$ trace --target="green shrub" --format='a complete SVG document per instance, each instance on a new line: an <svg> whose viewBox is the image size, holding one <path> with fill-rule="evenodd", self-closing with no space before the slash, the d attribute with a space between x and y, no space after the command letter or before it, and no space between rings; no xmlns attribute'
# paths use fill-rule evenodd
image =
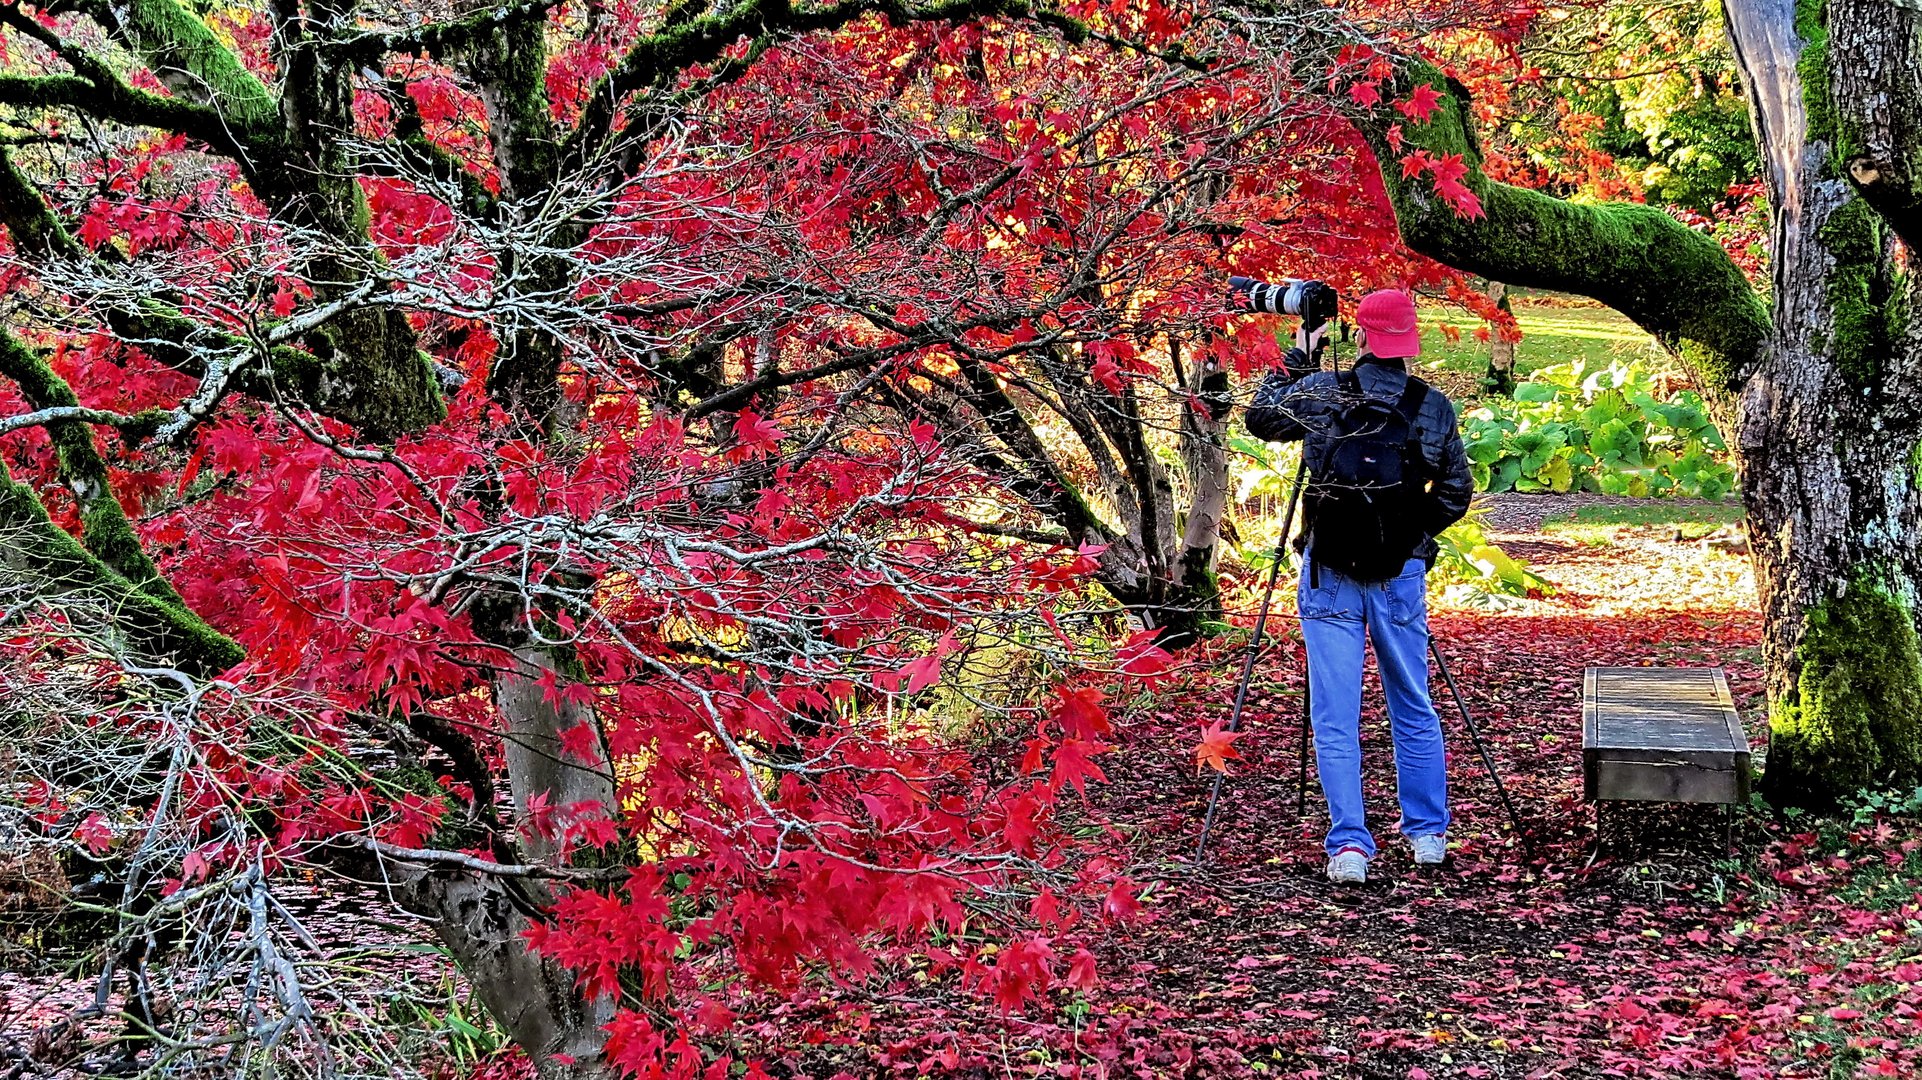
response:
<svg viewBox="0 0 1922 1080"><path fill-rule="evenodd" d="M1734 487L1734 474L1724 443L1698 394L1685 390L1658 400L1649 373L1641 365L1573 363L1542 369L1528 382L1518 384L1511 399L1487 399L1462 417L1463 436L1478 488L1487 491L1587 491L1630 496L1688 496L1720 500Z"/></svg>
<svg viewBox="0 0 1922 1080"><path fill-rule="evenodd" d="M1468 593L1513 596L1524 596L1552 592L1550 584L1534 573L1520 560L1509 555L1487 537L1482 521L1484 511L1472 510L1469 515L1437 536L1438 556L1429 578L1431 591L1466 585ZM1460 595L1464 590L1456 589L1454 595Z"/></svg>

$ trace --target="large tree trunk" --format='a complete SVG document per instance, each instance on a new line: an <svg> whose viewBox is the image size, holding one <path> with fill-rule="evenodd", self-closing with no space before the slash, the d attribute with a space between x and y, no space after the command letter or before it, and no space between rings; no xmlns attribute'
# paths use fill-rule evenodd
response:
<svg viewBox="0 0 1922 1080"><path fill-rule="evenodd" d="M1915 105L1915 17L1884 3L1849 0L1795 7L1790 0L1729 0L1728 18L1766 162L1773 208L1773 334L1742 394L1739 444L1765 633L1771 732L1765 790L1776 802L1819 803L1868 784L1915 779L1922 712L1922 660L1918 660L1915 614L1922 564L1917 468L1917 369L1922 360L1922 336L1914 322L1915 288L1897 271L1899 240L1887 220L1861 195L1843 163L1863 158L1862 124L1847 114L1860 105L1894 131L1922 131Z"/></svg>
<svg viewBox="0 0 1922 1080"><path fill-rule="evenodd" d="M530 913L541 900L542 889L529 889L525 882L467 871L434 869L399 875L403 899L409 909L433 922L436 933L501 1029L532 1061L541 1080L611 1080L619 1071L604 1059L604 1026L613 1016L612 1000L589 1001L578 990L574 973L530 950L523 936L533 921Z"/></svg>

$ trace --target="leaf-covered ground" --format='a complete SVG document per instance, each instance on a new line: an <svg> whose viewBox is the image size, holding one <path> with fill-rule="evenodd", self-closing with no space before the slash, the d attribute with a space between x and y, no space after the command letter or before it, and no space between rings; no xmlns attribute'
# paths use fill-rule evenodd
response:
<svg viewBox="0 0 1922 1080"><path fill-rule="evenodd" d="M1058 949L1091 948L1104 981L1088 991L1053 990L1045 1006L1010 1016L942 981L902 972L784 1009L760 1030L806 1037L774 1052L775 1062L803 1075L1434 1078L1914 1076L1922 1066L1914 1009L1922 1003L1922 830L1911 801L1891 799L1836 820L1777 819L1756 808L1743 813L1732 857L1717 810L1633 808L1596 859L1595 812L1580 800L1580 679L1584 664L1723 664L1757 742L1761 743L1757 617L1745 559L1663 519L1572 540L1542 521L1573 508L1539 503L1495 507L1493 518L1558 590L1515 611L1438 611L1432 622L1520 811L1529 847L1507 825L1456 712L1445 711L1456 818L1450 862L1438 872L1418 873L1393 830L1392 769L1379 703L1365 725L1372 814L1384 847L1368 887L1340 892L1323 881L1318 793L1297 813L1299 647L1290 629L1261 670L1207 862L1191 859L1210 777L1197 774L1194 751L1201 725L1226 714L1234 652L1228 648L1133 703L1089 817L1110 824L1103 840L1143 886L1137 918L1062 934Z"/></svg>

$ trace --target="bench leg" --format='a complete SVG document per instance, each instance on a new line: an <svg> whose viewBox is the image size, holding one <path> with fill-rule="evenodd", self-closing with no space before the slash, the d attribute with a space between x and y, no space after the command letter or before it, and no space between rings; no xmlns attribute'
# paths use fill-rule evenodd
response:
<svg viewBox="0 0 1922 1080"><path fill-rule="evenodd" d="M1584 870L1592 869L1602 853L1605 842L1605 836L1604 825L1605 821L1603 808L1607 800L1595 799L1596 824L1594 845Z"/></svg>

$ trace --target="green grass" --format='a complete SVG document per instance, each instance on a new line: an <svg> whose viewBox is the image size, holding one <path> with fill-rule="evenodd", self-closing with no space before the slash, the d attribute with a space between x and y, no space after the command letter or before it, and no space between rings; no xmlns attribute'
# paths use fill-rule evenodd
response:
<svg viewBox="0 0 1922 1080"><path fill-rule="evenodd" d="M1551 306L1520 301L1514 305L1523 337L1516 347L1516 374L1527 375L1545 367L1576 361L1612 362L1647 357L1665 360L1651 337L1616 310L1597 306ZM1488 363L1489 345L1475 338L1476 323L1453 323L1461 332L1460 340L1451 342L1437 324L1423 331L1423 361L1432 367L1480 374Z"/></svg>
<svg viewBox="0 0 1922 1080"><path fill-rule="evenodd" d="M1744 511L1740 504L1651 500L1645 504L1627 505L1592 505L1577 507L1572 513L1548 518L1542 525L1543 533L1561 536L1587 546L1608 546L1626 529L1642 527L1672 527L1684 540L1696 540L1743 519Z"/></svg>

